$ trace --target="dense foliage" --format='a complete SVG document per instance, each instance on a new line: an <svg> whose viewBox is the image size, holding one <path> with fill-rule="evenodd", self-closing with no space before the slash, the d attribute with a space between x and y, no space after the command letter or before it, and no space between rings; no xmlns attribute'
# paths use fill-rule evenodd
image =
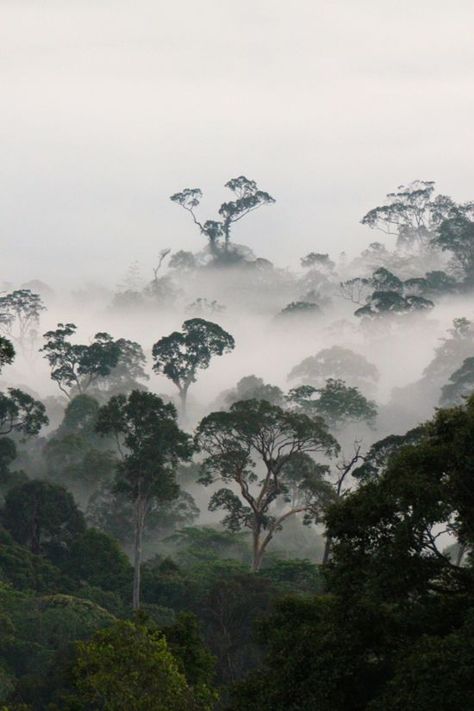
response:
<svg viewBox="0 0 474 711"><path fill-rule="evenodd" d="M47 287L35 293L34 282L4 289L0 303L0 705L6 711L148 710L167 711L402 711L473 709L472 682L474 675L474 445L473 206L437 193L432 180L402 185L362 218L362 224L387 236L387 245L374 241L353 260L312 250L300 259L300 272L279 268L233 240L249 214L276 201L244 175L225 183L233 198L219 206L217 219L200 220L201 189L191 188L172 195L171 200L188 212L207 244L198 252L162 248L146 283L134 263L114 295L104 288L92 299L90 321L84 317L85 292L54 303ZM45 320L44 346L38 348L38 330Z"/></svg>

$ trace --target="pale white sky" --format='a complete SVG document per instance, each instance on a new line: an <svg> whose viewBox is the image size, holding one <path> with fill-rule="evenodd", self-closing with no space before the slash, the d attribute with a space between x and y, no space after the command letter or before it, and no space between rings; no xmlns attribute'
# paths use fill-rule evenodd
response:
<svg viewBox="0 0 474 711"><path fill-rule="evenodd" d="M355 253L377 237L357 223L363 214L399 184L418 178L437 180L439 189L460 200L474 199L473 127L474 123L474 3L470 0L292 0L199 0L167 1L149 0L0 0L0 208L1 280L58 279L67 283L86 275L113 285L131 261L138 259L146 269L161 247L196 249L203 242L182 210L170 202L167 196L186 186L204 189L203 218L211 217L226 194L222 187L228 178L245 173L277 199L276 205L254 214L236 228L234 238L282 266L311 250Z"/></svg>

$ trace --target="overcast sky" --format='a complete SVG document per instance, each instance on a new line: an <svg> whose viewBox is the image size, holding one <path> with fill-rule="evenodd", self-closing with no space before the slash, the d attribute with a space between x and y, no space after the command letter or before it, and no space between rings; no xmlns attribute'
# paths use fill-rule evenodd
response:
<svg viewBox="0 0 474 711"><path fill-rule="evenodd" d="M234 238L283 267L311 249L337 255L342 249L355 254L376 236L357 223L363 214L399 184L418 178L436 180L440 190L460 200L474 199L473 127L474 123L474 3L470 0L242 0L183 0L175 3L149 0L0 0L0 107L1 141L0 176L1 278L16 281L34 278L68 283L84 276L114 284L135 258L147 269L161 247L196 249L203 243L184 212L167 198L182 187L203 188L202 218L211 218L225 197L224 182L243 173L277 198L276 204L250 216L236 227Z"/></svg>

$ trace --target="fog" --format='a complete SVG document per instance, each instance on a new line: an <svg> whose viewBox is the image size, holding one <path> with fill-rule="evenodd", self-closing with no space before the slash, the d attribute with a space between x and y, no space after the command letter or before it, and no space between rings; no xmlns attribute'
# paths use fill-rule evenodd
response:
<svg viewBox="0 0 474 711"><path fill-rule="evenodd" d="M0 0L0 629L0 708L256 709L430 708L435 697L440 707L472 708L472 615L474 408L474 167L471 155L474 102L473 0L298 0L184 1L144 0Z"/></svg>
<svg viewBox="0 0 474 711"><path fill-rule="evenodd" d="M474 101L470 84L474 61L471 30L474 13L470 1L447 8L443 2L300 2L291 7L285 2L202 3L124 2L12 2L2 1L0 26L3 146L0 199L2 234L1 293L25 287L40 294L46 308L35 325L35 339L25 350L18 341L16 361L1 373L1 385L20 387L46 402L50 423L41 434L53 438L67 405L40 350L44 333L65 322L78 325L73 342L89 344L99 331L140 343L145 355L148 380L140 385L177 404L181 425L190 433L208 412L227 407L240 379L253 376L285 393L299 385L324 386L324 378L340 378L376 404L375 422L353 420L334 428L345 458L358 442L365 453L377 439L407 431L432 415L449 377L472 351L470 336L437 372L435 356L456 319L473 317L470 273L459 274L451 253L423 245L403 245L396 236L360 223L373 207L391 203L386 194L417 179L436 180L436 192L451 196L458 205L472 198L473 165L466 157ZM216 322L236 339L233 352L213 358L191 386L186 414L180 408L176 387L163 374L153 373L152 345L194 316ZM436 293L428 309L360 317L354 311L370 301L369 291L360 300L348 298L340 283L355 279L370 280L380 266L402 281L440 272L457 284ZM230 255L208 240L202 224L219 218L219 205L232 197L224 183L243 174L275 199L231 226ZM359 381L355 370L326 369L322 382L289 375L303 360L334 348L347 349L375 369L377 377ZM202 189L203 195L192 217L168 197L186 187ZM201 521L220 520L207 512L208 492L193 485L191 490L201 510ZM311 252L329 259L328 264L303 265L301 259ZM390 294L426 294L400 285ZM193 266L173 263L183 249ZM300 315L291 311L296 303L310 310Z"/></svg>
<svg viewBox="0 0 474 711"><path fill-rule="evenodd" d="M471 30L474 14L470 0L447 4L438 0L413 3L392 1L287 2L264 0L238 3L186 2L173 6L160 0L71 1L66 4L53 0L15 2L2 0L0 7L2 161L0 203L3 273L14 283L38 277L66 289L91 279L110 288L134 259L145 267L162 247L197 250L199 238L167 197L178 189L197 186L204 190L203 213L212 218L225 195L223 185L231 176L246 174L277 199L276 205L239 226L238 239L281 267L297 266L299 256L313 249L336 256L342 250L354 256L371 239L358 223L362 215L399 184L418 178L438 180L440 191L467 201L473 180L472 161L466 160L474 98L471 89L474 54Z"/></svg>

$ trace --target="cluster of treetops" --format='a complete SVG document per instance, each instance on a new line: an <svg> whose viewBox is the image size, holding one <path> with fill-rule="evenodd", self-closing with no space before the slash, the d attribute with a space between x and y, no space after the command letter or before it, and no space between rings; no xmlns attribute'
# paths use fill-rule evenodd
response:
<svg viewBox="0 0 474 711"><path fill-rule="evenodd" d="M473 323L460 317L436 352L425 377L438 377L462 357L442 392L442 407L432 419L402 435L390 435L366 448L355 440L350 456L341 453L339 438L357 422L373 428L378 408L360 389L377 378L377 369L363 357L337 345L306 358L289 374L301 383L287 393L251 375L222 396L220 408L206 415L191 434L183 428L188 390L212 360L235 349L234 338L215 322L193 317L152 346L153 370L171 380L178 390L180 410L146 388L145 354L138 343L99 332L88 345L75 343L75 325L68 322L45 334L42 352L67 403L60 425L45 438L38 436L49 421L44 403L18 387L0 393L0 698L4 711L105 709L155 710L302 711L391 710L474 709L474 567L474 395ZM433 197L433 183L418 183L389 196L388 205L369 211L363 222L396 231L398 240L449 251L453 261L450 273L438 272L403 281L387 269L340 284L351 300L364 299L357 315L370 318L433 307L427 293L467 289L474 272L473 204L458 205L444 196ZM232 223L274 199L243 176L227 183L236 199L220 207L221 220L201 223L194 214L202 193L187 189L171 198L189 212L217 260L236 259L230 240ZM9 369L18 348L27 356L34 346L43 300L27 288L0 297L0 368ZM318 526L325 531L318 565L297 555L287 558L272 554L272 547L292 526L296 539ZM193 527L200 511L193 496L201 485L211 487L208 510L225 512L221 527ZM157 554L143 561L151 542L168 537L174 556ZM310 254L308 260L331 271L327 256Z"/></svg>

